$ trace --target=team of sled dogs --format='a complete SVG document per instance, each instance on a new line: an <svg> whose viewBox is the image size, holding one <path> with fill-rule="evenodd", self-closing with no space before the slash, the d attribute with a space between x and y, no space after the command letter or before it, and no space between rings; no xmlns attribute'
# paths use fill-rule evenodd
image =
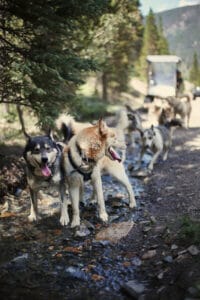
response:
<svg viewBox="0 0 200 300"><path fill-rule="evenodd" d="M153 170L154 165L157 160L159 155L163 153L163 160L167 159L168 152L172 143L172 128L178 126L184 126L186 116L188 126L191 112L191 107L190 98L186 95L186 100L167 98L168 107L162 108L160 114L158 121L159 125L144 129L142 124L142 120L140 114L127 105L125 109L118 114L116 125L113 127L108 126L104 120L100 119L94 124L77 122L71 115L61 115L56 124L57 128L62 132L64 138L63 142L58 142L54 139L51 131L46 135L36 136L32 137L27 135L27 142L24 151L24 157L26 162L27 172L27 181L30 191L31 204L29 220L35 222L38 218L38 193L41 189L56 186L59 192L61 204L61 212L60 221L61 225L68 225L70 221L68 211L69 200L66 195L66 189L68 189L70 201L72 206L72 216L71 227L75 227L80 225L80 215L79 206L80 202L83 197L84 182L90 180L93 188L93 195L96 199L98 207L98 213L101 220L105 222L109 220L104 200L101 176L105 171L125 186L129 197L129 204L130 208L136 207L136 202L133 189L130 182L124 166L124 162L126 153L126 134L132 135L134 131L138 131L141 136L141 151L139 162L140 164L146 150L150 149L152 153L152 158L148 166L149 170ZM176 114L180 115L181 119L176 119Z"/></svg>

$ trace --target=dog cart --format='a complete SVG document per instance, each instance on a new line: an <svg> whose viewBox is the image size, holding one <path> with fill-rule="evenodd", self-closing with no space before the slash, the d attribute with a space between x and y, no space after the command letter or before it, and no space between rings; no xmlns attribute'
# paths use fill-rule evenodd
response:
<svg viewBox="0 0 200 300"><path fill-rule="evenodd" d="M148 55L146 59L148 64L147 69L147 82L148 80L147 94L145 98L145 102L153 102L155 97L160 98L164 98L170 96L177 96L179 93L183 82L180 70L179 70L181 62L181 58L177 56L173 55Z"/></svg>

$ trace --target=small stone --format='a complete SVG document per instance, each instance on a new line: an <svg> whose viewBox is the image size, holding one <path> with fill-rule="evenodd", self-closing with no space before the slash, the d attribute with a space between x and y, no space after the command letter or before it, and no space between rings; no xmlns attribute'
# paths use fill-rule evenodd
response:
<svg viewBox="0 0 200 300"><path fill-rule="evenodd" d="M188 290L188 292L191 294L189 295L198 296L198 289L194 287L189 287Z"/></svg>
<svg viewBox="0 0 200 300"><path fill-rule="evenodd" d="M183 250L178 252L178 256L181 255L186 254L187 250Z"/></svg>
<svg viewBox="0 0 200 300"><path fill-rule="evenodd" d="M77 231L76 229L75 236L76 237L84 237L89 235L90 233L90 232L86 225L85 224L81 224L79 229Z"/></svg>
<svg viewBox="0 0 200 300"><path fill-rule="evenodd" d="M171 250L175 250L179 247L175 244L174 244L171 246Z"/></svg>
<svg viewBox="0 0 200 300"><path fill-rule="evenodd" d="M147 226L143 228L143 232L145 232L145 233L150 231L151 229L151 227L149 226Z"/></svg>
<svg viewBox="0 0 200 300"><path fill-rule="evenodd" d="M112 224L107 228L102 230L96 234L95 239L98 240L108 240L111 242L116 243L122 238L128 235L128 234L134 225L134 222L132 221L129 221L127 222L114 223Z"/></svg>
<svg viewBox="0 0 200 300"><path fill-rule="evenodd" d="M164 276L164 272L162 272L158 274L157 277L159 280L163 279Z"/></svg>
<svg viewBox="0 0 200 300"><path fill-rule="evenodd" d="M172 255L171 257L170 255L163 258L164 263L165 262L170 263L174 262L173 261Z"/></svg>
<svg viewBox="0 0 200 300"><path fill-rule="evenodd" d="M160 202L162 199L163 198L159 197L156 199L156 202Z"/></svg>
<svg viewBox="0 0 200 300"><path fill-rule="evenodd" d="M200 251L199 250L195 245L192 245L187 249L190 254L194 256L199 254Z"/></svg>
<svg viewBox="0 0 200 300"><path fill-rule="evenodd" d="M153 216L151 216L150 219L153 224L157 223L156 222L156 218Z"/></svg>
<svg viewBox="0 0 200 300"><path fill-rule="evenodd" d="M143 254L142 259L144 260L152 258L156 255L156 250L151 250L147 251L147 252Z"/></svg>
<svg viewBox="0 0 200 300"><path fill-rule="evenodd" d="M144 284L136 282L135 280L130 280L132 281L129 281L123 285L123 289L129 294L134 298L132 299L138 299L139 296L145 291L145 287Z"/></svg>
<svg viewBox="0 0 200 300"><path fill-rule="evenodd" d="M154 230L156 233L162 233L160 234L164 233L165 229L166 231L166 226L159 225L161 226L156 226Z"/></svg>

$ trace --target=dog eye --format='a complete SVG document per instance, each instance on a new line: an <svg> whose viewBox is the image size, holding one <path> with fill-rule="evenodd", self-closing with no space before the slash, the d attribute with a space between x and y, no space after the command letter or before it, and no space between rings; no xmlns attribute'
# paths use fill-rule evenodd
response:
<svg viewBox="0 0 200 300"><path fill-rule="evenodd" d="M46 147L46 150L49 151L52 149L50 147Z"/></svg>
<svg viewBox="0 0 200 300"><path fill-rule="evenodd" d="M37 154L41 151L40 150L39 148L35 148L33 151L33 153Z"/></svg>

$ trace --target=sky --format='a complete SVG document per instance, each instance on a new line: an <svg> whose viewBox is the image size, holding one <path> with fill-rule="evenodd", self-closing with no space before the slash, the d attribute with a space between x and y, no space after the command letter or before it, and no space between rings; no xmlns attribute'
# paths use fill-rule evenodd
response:
<svg viewBox="0 0 200 300"><path fill-rule="evenodd" d="M166 10L168 10L179 7L190 5L200 4L200 0L161 0L140 0L141 6L141 8L140 6L143 15L147 15L149 12L150 7L152 9L154 13L160 12Z"/></svg>

